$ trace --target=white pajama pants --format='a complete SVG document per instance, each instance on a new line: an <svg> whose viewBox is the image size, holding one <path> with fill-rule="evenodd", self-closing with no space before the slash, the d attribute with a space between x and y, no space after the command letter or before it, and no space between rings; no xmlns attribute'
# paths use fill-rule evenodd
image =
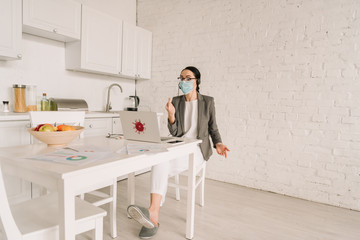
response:
<svg viewBox="0 0 360 240"><path fill-rule="evenodd" d="M156 165L152 167L151 176L151 193L159 194L162 196L161 205L165 202L165 197L167 192L168 184L168 178L174 176L188 169L189 155L184 155L170 161L167 161L163 163ZM199 166L205 161L202 154L199 145L194 154L195 167Z"/></svg>

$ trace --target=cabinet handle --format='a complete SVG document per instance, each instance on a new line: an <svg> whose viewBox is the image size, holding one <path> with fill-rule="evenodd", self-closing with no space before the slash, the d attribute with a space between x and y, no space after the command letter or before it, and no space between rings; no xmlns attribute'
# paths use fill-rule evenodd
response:
<svg viewBox="0 0 360 240"><path fill-rule="evenodd" d="M52 32L57 33L57 29L56 28L52 30L54 31Z"/></svg>
<svg viewBox="0 0 360 240"><path fill-rule="evenodd" d="M93 128L93 125L91 124L90 123L89 128Z"/></svg>
<svg viewBox="0 0 360 240"><path fill-rule="evenodd" d="M18 58L22 58L22 54L18 54L17 57Z"/></svg>

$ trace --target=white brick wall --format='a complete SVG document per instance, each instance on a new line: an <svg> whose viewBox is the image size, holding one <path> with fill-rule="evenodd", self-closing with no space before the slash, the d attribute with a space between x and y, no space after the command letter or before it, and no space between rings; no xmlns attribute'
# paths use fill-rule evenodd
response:
<svg viewBox="0 0 360 240"><path fill-rule="evenodd" d="M152 110L165 112L164 108L167 98L177 94L177 77L181 69L188 65L198 66L202 73L200 92L215 97L218 123L223 140L231 150L227 160L215 155L209 162L207 176L214 179L348 208L360 210L360 49L360 1L350 0L313 1L281 0L262 1L246 0L138 0L138 25L153 31L153 68L152 81L138 82L137 91L142 100L152 106ZM166 121L164 117L162 131L167 134Z"/></svg>

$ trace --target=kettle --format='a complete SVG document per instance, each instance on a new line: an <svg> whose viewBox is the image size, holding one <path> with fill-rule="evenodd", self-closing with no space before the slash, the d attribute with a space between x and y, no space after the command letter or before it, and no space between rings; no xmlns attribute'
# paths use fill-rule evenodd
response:
<svg viewBox="0 0 360 240"><path fill-rule="evenodd" d="M129 107L126 108L127 111L137 111L138 109L137 107L139 106L140 100L138 96L129 96L129 102L130 100Z"/></svg>

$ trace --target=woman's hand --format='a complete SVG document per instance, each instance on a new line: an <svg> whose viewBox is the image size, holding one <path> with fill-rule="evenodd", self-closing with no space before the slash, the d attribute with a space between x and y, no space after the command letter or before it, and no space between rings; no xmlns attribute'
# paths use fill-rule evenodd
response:
<svg viewBox="0 0 360 240"><path fill-rule="evenodd" d="M175 121L175 108L171 102L171 98L169 98L165 108L166 108L166 109L168 113L168 118L170 123L173 124Z"/></svg>
<svg viewBox="0 0 360 240"><path fill-rule="evenodd" d="M230 151L225 145L221 143L217 143L216 146L216 150L219 155L225 156L226 159L227 156L227 151Z"/></svg>

